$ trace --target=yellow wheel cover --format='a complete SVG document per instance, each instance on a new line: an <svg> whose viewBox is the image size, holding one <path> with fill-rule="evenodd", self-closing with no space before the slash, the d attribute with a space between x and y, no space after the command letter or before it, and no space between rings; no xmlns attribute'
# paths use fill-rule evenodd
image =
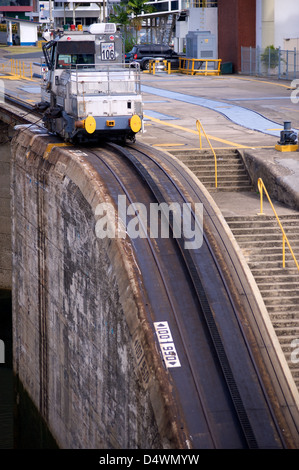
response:
<svg viewBox="0 0 299 470"><path fill-rule="evenodd" d="M141 120L139 116L134 114L130 120L130 126L132 130L132 131L136 133L140 131L141 127Z"/></svg>
<svg viewBox="0 0 299 470"><path fill-rule="evenodd" d="M86 131L90 134L94 133L94 132L96 129L96 122L93 116L88 116L84 121L84 127Z"/></svg>

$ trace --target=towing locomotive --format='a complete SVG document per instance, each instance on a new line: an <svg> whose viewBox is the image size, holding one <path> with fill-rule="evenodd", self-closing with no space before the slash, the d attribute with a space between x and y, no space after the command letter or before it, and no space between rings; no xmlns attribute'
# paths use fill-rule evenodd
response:
<svg viewBox="0 0 299 470"><path fill-rule="evenodd" d="M43 111L44 124L48 131L59 135L66 141L86 142L97 140L135 140L135 136L143 127L143 117L140 78L140 69L124 64L123 43L122 38L113 23L95 23L89 27L88 31L76 30L66 31L43 45L43 52L46 64L44 68L41 90L41 101L37 107Z"/></svg>

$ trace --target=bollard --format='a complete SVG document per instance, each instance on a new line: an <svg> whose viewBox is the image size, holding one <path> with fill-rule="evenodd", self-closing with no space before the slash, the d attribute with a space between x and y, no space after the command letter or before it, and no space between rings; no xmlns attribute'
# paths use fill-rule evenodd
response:
<svg viewBox="0 0 299 470"><path fill-rule="evenodd" d="M295 151L298 149L297 138L297 133L292 130L290 121L285 121L284 124L284 128L280 133L280 139L275 147L276 150L284 152L289 151Z"/></svg>

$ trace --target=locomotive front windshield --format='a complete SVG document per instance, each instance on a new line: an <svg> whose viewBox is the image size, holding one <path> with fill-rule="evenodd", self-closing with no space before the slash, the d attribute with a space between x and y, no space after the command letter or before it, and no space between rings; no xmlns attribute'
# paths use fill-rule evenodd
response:
<svg viewBox="0 0 299 470"><path fill-rule="evenodd" d="M58 55L57 64L57 68L67 68L78 65L83 65L94 64L94 55L92 54L60 54Z"/></svg>
<svg viewBox="0 0 299 470"><path fill-rule="evenodd" d="M58 42L57 47L57 55L56 68L68 68L73 67L79 65L87 65L95 63L95 45L93 41L74 41L70 39L69 41Z"/></svg>

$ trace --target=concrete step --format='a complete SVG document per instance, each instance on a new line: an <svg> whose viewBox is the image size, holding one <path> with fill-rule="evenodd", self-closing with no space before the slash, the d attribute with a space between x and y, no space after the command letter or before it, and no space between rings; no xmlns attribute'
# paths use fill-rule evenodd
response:
<svg viewBox="0 0 299 470"><path fill-rule="evenodd" d="M255 251L248 249L244 254L247 261L252 263L262 261L267 261L272 262L277 261L282 262L283 259L282 248L278 249L274 248L275 251L272 254L269 249L267 251L261 250L260 254L255 252ZM289 250L286 250L285 257L285 259L287 263L292 262L293 258Z"/></svg>
<svg viewBox="0 0 299 470"><path fill-rule="evenodd" d="M285 276L285 279L289 278L292 279L296 276L298 277L298 271L297 267L291 268L283 268L282 266L278 268L272 268L274 267L269 268L261 267L259 270L258 267L252 268L252 273L256 276L265 277L269 279L276 276Z"/></svg>
<svg viewBox="0 0 299 470"><path fill-rule="evenodd" d="M269 313L273 322L278 321L284 322L282 321L292 322L294 321L298 323L299 325L299 311L298 309L294 309L294 311L288 310L288 308L287 306L284 312L282 308L279 313L271 312L269 312Z"/></svg>
<svg viewBox="0 0 299 470"><path fill-rule="evenodd" d="M287 292L292 291L297 291L298 296L299 294L299 283L298 281L290 282L275 282L269 283L267 278L265 281L261 280L259 282L259 287L260 291L266 292L279 291ZM299 280L299 275L298 278Z"/></svg>
<svg viewBox="0 0 299 470"><path fill-rule="evenodd" d="M261 293L264 299L269 299L273 300L277 299L280 300L283 298L289 298L287 299L297 298L299 302L299 293L298 289L275 289L271 290L267 289L269 290L261 290Z"/></svg>
<svg viewBox="0 0 299 470"><path fill-rule="evenodd" d="M172 150L171 153L179 159L183 161L191 161L195 159L210 159L214 158L213 152L209 149L201 149L203 150L197 149L199 150ZM233 159L242 160L238 151L236 150L216 150L215 153L217 159L227 159L225 158Z"/></svg>
<svg viewBox="0 0 299 470"><path fill-rule="evenodd" d="M286 319L276 319L270 318L272 319L272 323L275 329L276 328L291 328L295 326L297 328L299 328L298 323L299 325L298 318L296 320L296 318L292 320Z"/></svg>
<svg viewBox="0 0 299 470"><path fill-rule="evenodd" d="M259 221L267 222L276 221L276 218L273 213L273 215L268 215L262 214L264 215L248 216L227 216L226 219L228 223L236 224L240 222L243 222L247 224L252 223ZM293 221L299 220L299 214L293 213L295 214L283 214L279 215L279 218L285 221L290 221L295 220Z"/></svg>
<svg viewBox="0 0 299 470"><path fill-rule="evenodd" d="M233 163L229 162L226 163L218 164L217 165L217 169L222 172L239 171L241 171L247 174L246 170L244 170L244 166L238 162ZM195 162L189 163L186 166L193 171L207 170L208 171L214 171L215 167L215 166L214 162L209 162L209 164L206 162L200 161L202 162L193 161Z"/></svg>
<svg viewBox="0 0 299 470"><path fill-rule="evenodd" d="M248 181L249 179L247 173L241 168L233 168L229 167L225 168L219 168L218 166L217 171L217 177L226 178L238 177L239 176L246 177ZM205 176L206 175L214 175L215 173L215 168L213 167L210 168L206 166L201 167L197 166L195 168L195 166L192 168L188 167L196 174Z"/></svg>
<svg viewBox="0 0 299 470"><path fill-rule="evenodd" d="M299 308L298 303L298 293L294 296L290 296L286 295L282 296L283 295L277 296L271 296L271 297L263 295L263 292L262 295L264 302L266 306L275 306L279 307L285 305L294 305L298 307L296 308Z"/></svg>
<svg viewBox="0 0 299 470"><path fill-rule="evenodd" d="M271 236L267 237L267 235L263 233L253 233L251 234L234 234L236 239L240 245L245 244L250 247L255 248L253 247L270 246L279 246L279 243L282 248L282 235L279 233L273 233ZM286 234L291 247L298 247L299 243L298 236L295 234ZM287 247L287 242L286 245Z"/></svg>
<svg viewBox="0 0 299 470"><path fill-rule="evenodd" d="M282 236L282 231L279 226L277 221L277 223L266 227L262 224L256 224L252 226L238 226L232 227L234 233L236 237L238 236L245 235L250 234L248 235L256 234L256 233L265 235L270 238L273 234L277 235L277 234ZM299 236L299 224L289 225L282 223L282 226L288 238L292 235L295 235Z"/></svg>
<svg viewBox="0 0 299 470"><path fill-rule="evenodd" d="M282 258L281 256L281 260L271 261L265 260L262 256L261 259L256 261L248 262L249 267L256 270L257 269L265 269L266 266L268 268L267 269L271 270L279 268L287 270L293 268L293 266L296 267L296 265L294 261L290 259L286 260L285 267L284 269L282 263ZM297 268L297 270L299 276L299 272Z"/></svg>
<svg viewBox="0 0 299 470"><path fill-rule="evenodd" d="M279 312L276 311L276 309L275 305L269 305L267 309L269 314L272 318L273 315L281 315L284 317L287 315L291 316L293 315L297 315L298 313L298 305L296 304L291 304L287 303L285 304L280 306Z"/></svg>
<svg viewBox="0 0 299 470"><path fill-rule="evenodd" d="M249 185L244 185L246 184L241 185L241 184L236 185L232 184L226 186L219 184L218 183L217 188L211 186L206 184L203 185L212 193L217 192L215 191L228 192L235 192L237 193L242 191L247 192L251 190L252 189L251 184Z"/></svg>
<svg viewBox="0 0 299 470"><path fill-rule="evenodd" d="M294 338L299 338L299 326L287 326L283 327L279 326L280 327L275 328L276 333L279 338L279 339L288 340L290 339L290 343L293 339Z"/></svg>
<svg viewBox="0 0 299 470"><path fill-rule="evenodd" d="M246 175L230 175L226 177L225 175L219 175L218 173L217 178L217 185L221 184L226 186L230 186L233 184L238 184L236 185L242 184L247 186L251 186L248 180ZM199 172L194 172L194 173L202 183L213 184L215 183L215 175L213 174L208 174L210 173L203 174Z"/></svg>
<svg viewBox="0 0 299 470"><path fill-rule="evenodd" d="M188 166L190 170L194 172L195 176L211 191L250 191L252 188L252 184L242 159L238 151L217 151L216 155L217 163L217 189L215 186L215 161L213 153L209 150L205 149L206 150L192 151L172 151L173 154Z"/></svg>
<svg viewBox="0 0 299 470"><path fill-rule="evenodd" d="M297 284L298 280L298 275L290 276L284 275L286 276L270 276L272 277L266 276L260 276L256 273L255 278L255 279L259 286L263 286L267 281L271 280L272 284L272 286L276 286L274 287L282 285L280 284L286 285L291 284Z"/></svg>

